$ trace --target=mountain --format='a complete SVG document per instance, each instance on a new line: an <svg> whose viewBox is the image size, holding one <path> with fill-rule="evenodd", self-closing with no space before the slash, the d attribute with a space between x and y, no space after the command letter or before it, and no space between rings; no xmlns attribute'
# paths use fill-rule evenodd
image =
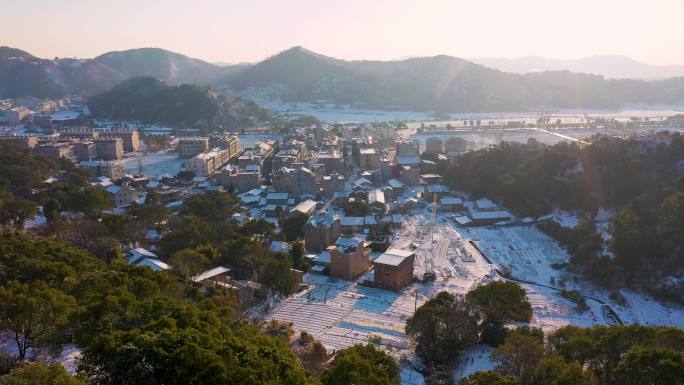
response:
<svg viewBox="0 0 684 385"><path fill-rule="evenodd" d="M290 101L303 102L324 101L367 108L398 109L421 111L456 112L520 111L543 108L614 108L626 103L684 103L684 78L655 81L606 79L601 76L565 71L554 71L525 74L507 73L459 58L442 55L394 61L346 61L321 55L300 47L293 47L220 81L236 92L255 90Z"/></svg>
<svg viewBox="0 0 684 385"><path fill-rule="evenodd" d="M146 123L155 123L180 128L239 128L255 124L269 117L269 112L257 106L254 102L213 92L208 87L189 84L176 85L165 82L157 78L144 76L128 79L109 90L88 98L88 105L95 116L121 120L134 120Z"/></svg>
<svg viewBox="0 0 684 385"><path fill-rule="evenodd" d="M51 60L38 58L26 52L8 47L0 47L0 97L18 97L25 96L48 97L60 97L68 93L86 92L91 93L104 91L126 79L141 76L153 76L169 82L178 83L210 84L215 80L242 70L244 65L220 66L172 52L157 48L145 48L108 52L92 59L59 59Z"/></svg>
<svg viewBox="0 0 684 385"><path fill-rule="evenodd" d="M470 60L476 63L508 72L523 74L532 72L551 71L560 71L564 70L576 72L601 75L607 78L620 79L661 79L684 76L684 65L653 65L640 62L626 56L616 55L599 55L576 59L568 60L547 58L538 56L527 56L513 59L499 58L475 58Z"/></svg>

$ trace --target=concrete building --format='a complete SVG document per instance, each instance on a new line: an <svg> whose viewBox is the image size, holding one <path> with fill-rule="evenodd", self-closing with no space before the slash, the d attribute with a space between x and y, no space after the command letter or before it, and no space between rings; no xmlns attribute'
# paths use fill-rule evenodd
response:
<svg viewBox="0 0 684 385"><path fill-rule="evenodd" d="M31 150L35 149L38 144L38 139L34 136L0 136L0 140L6 141L11 143L20 148L24 150Z"/></svg>
<svg viewBox="0 0 684 385"><path fill-rule="evenodd" d="M79 162L84 161L91 161L97 158L97 146L94 142L90 141L81 141L73 144L74 149L74 153Z"/></svg>
<svg viewBox="0 0 684 385"><path fill-rule="evenodd" d="M380 165L381 154L374 148L363 148L359 150L359 164L361 171L364 171L378 169Z"/></svg>
<svg viewBox="0 0 684 385"><path fill-rule="evenodd" d="M119 160L123 158L123 140L120 138L106 138L102 139L95 139L96 148L96 152L99 159L106 160Z"/></svg>
<svg viewBox="0 0 684 385"><path fill-rule="evenodd" d="M371 267L370 254L370 249L365 240L358 238L351 238L339 237L331 247L327 248L331 255L330 274L331 276L347 280L353 280L368 271Z"/></svg>
<svg viewBox="0 0 684 385"><path fill-rule="evenodd" d="M441 138L435 137L430 137L426 139L426 145L425 152L431 154L440 154L444 152L444 143Z"/></svg>
<svg viewBox="0 0 684 385"><path fill-rule="evenodd" d="M119 129L115 128L110 130L103 133L103 136L121 138L123 142L123 150L126 152L135 152L139 151L140 147L140 138L138 130L124 129Z"/></svg>
<svg viewBox="0 0 684 385"><path fill-rule="evenodd" d="M419 155L418 146L416 143L405 141L396 141L396 157L415 157Z"/></svg>
<svg viewBox="0 0 684 385"><path fill-rule="evenodd" d="M458 137L453 136L447 139L445 143L445 152L448 157L455 157L467 151L468 147L468 143L465 139Z"/></svg>
<svg viewBox="0 0 684 385"><path fill-rule="evenodd" d="M97 179L97 177L104 176L109 178L114 181L121 179L124 175L123 162L119 161L90 161L87 160L79 162L78 166L87 170L88 170L91 176L91 179Z"/></svg>
<svg viewBox="0 0 684 385"><path fill-rule="evenodd" d="M74 159L74 153L73 146L69 143L48 143L44 144L41 144L36 147L36 152L50 156L57 159L63 158L70 159Z"/></svg>
<svg viewBox="0 0 684 385"><path fill-rule="evenodd" d="M324 213L312 215L304 226L304 234L305 246L308 251L315 252L320 252L324 250L329 246L340 236L341 228L340 219L330 214Z"/></svg>
<svg viewBox="0 0 684 385"><path fill-rule="evenodd" d="M407 250L389 249L377 258L373 263L374 267L373 278L373 286L380 288L392 290L399 290L410 285L413 281L415 253Z"/></svg>
<svg viewBox="0 0 684 385"><path fill-rule="evenodd" d="M142 193L128 186L119 186L114 184L107 187L106 190L110 194L115 207L120 207L128 205L136 201L142 197Z"/></svg>
<svg viewBox="0 0 684 385"><path fill-rule="evenodd" d="M191 158L201 153L208 151L209 147L209 139L205 137L187 137L183 138L180 138L178 144L176 148L178 153L179 158Z"/></svg>
<svg viewBox="0 0 684 385"><path fill-rule="evenodd" d="M335 192L345 191L346 185L346 179L343 175L333 172L332 174L321 177L321 185L323 196L328 199L332 199Z"/></svg>
<svg viewBox="0 0 684 385"><path fill-rule="evenodd" d="M196 176L207 177L214 174L224 165L230 161L230 151L227 149L214 149L212 151L201 153L185 161L185 168L189 171L193 172Z"/></svg>

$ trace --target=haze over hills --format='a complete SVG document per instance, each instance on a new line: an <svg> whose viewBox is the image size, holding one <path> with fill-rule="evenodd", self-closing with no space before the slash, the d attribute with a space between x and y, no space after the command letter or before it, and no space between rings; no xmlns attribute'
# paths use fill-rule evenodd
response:
<svg viewBox="0 0 684 385"><path fill-rule="evenodd" d="M240 66L219 66L180 54L157 48L145 48L108 52L92 59L40 59L24 51L8 47L0 47L0 97L18 97L25 96L48 97L59 97L67 93L82 92L92 93L106 90L126 79L139 76L153 76L169 82L181 83L208 84L218 78L234 72Z"/></svg>
<svg viewBox="0 0 684 385"><path fill-rule="evenodd" d="M626 103L665 103L676 104L684 102L684 78L655 81L631 80L608 80L600 76L564 71L533 73L524 75L504 72L454 57L444 55L393 61L347 61L324 56L299 47L293 47L223 80L232 89L239 92L248 89L260 89L269 94L293 101L316 101L320 100L366 108L395 109L422 111L456 112L517 111L541 108L614 108Z"/></svg>
<svg viewBox="0 0 684 385"><path fill-rule="evenodd" d="M534 72L567 70L568 71L601 75L607 78L620 79L660 79L684 76L684 65L654 65L643 63L626 56L618 55L597 55L576 59L557 59L538 56L526 56L512 59L506 58L470 58L473 62L504 71L522 74Z"/></svg>
<svg viewBox="0 0 684 385"><path fill-rule="evenodd" d="M348 61L325 56L300 47L294 47L274 55L256 64L218 65L157 48L144 48L106 53L92 59L39 59L24 51L3 47L0 51L0 97L15 97L31 95L38 97L56 97L75 92L97 93L107 90L124 80L139 76L153 76L167 82L209 85L240 94L247 91L297 102L326 102L363 108L406 110L430 112L481 112L524 111L545 108L616 108L626 103L651 103L684 104L684 77L658 80L614 80L595 75L565 71L554 71L520 74L500 71L460 58L442 55L391 61L362 60Z"/></svg>

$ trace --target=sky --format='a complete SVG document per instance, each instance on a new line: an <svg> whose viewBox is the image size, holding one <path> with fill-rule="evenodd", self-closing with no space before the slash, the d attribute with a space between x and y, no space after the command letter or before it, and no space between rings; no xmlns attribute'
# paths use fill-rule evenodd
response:
<svg viewBox="0 0 684 385"><path fill-rule="evenodd" d="M42 58L65 57L90 58L109 51L145 47L159 47L212 62L256 62L287 48L298 45L329 56L346 59L392 59L443 54L467 58L486 57L514 57L534 55L565 59L605 54L626 55L650 64L684 64L684 0L341 0L54 0L0 0L0 44L22 49Z"/></svg>

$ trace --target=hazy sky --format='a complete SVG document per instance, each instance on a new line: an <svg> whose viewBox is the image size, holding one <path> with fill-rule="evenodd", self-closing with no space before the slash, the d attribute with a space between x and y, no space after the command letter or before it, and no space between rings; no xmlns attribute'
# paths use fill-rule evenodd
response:
<svg viewBox="0 0 684 385"><path fill-rule="evenodd" d="M403 57L442 54L464 57L511 57L534 55L562 58L574 58L598 54L624 54L652 64L684 64L684 0L394 0L346 0L338 1L316 0L269 0L0 0L0 44L21 48L41 57L92 57L107 51L151 46L164 48L206 60L227 62L256 61L295 45L300 45L323 54L346 59L394 59Z"/></svg>

